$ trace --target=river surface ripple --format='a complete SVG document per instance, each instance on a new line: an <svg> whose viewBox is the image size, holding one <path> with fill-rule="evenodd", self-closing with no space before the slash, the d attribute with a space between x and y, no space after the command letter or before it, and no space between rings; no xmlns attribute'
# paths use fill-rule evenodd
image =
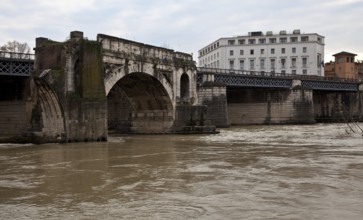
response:
<svg viewBox="0 0 363 220"><path fill-rule="evenodd" d="M192 219L316 219L359 220L363 219L363 137L359 134L350 132L346 124L317 124L302 126L254 126L234 127L220 130L220 134L210 135L142 135L113 137L106 143L84 143L28 145L0 144L0 219Z"/></svg>

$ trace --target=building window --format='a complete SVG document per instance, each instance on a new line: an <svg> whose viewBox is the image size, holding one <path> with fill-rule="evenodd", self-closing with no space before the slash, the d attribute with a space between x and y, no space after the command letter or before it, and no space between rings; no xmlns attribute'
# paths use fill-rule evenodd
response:
<svg viewBox="0 0 363 220"><path fill-rule="evenodd" d="M285 54L285 48L281 48L281 53L284 54Z"/></svg>
<svg viewBox="0 0 363 220"><path fill-rule="evenodd" d="M249 39L248 42L250 44L255 44L256 40L254 39Z"/></svg>
<svg viewBox="0 0 363 220"><path fill-rule="evenodd" d="M254 70L255 62L255 60L254 59L250 59L250 70Z"/></svg>
<svg viewBox="0 0 363 220"><path fill-rule="evenodd" d="M290 40L290 42L294 42L294 43L298 41L298 38L296 37L291 37Z"/></svg>
<svg viewBox="0 0 363 220"><path fill-rule="evenodd" d="M286 75L286 71L284 70L282 70L281 73L281 75Z"/></svg>
<svg viewBox="0 0 363 220"><path fill-rule="evenodd" d="M307 47L303 47L303 53L307 53Z"/></svg>
<svg viewBox="0 0 363 220"><path fill-rule="evenodd" d="M234 51L232 50L230 50L230 56L233 56L234 55Z"/></svg>
<svg viewBox="0 0 363 220"><path fill-rule="evenodd" d="M307 75L307 69L303 69L303 71L302 69L303 75Z"/></svg>
<svg viewBox="0 0 363 220"><path fill-rule="evenodd" d="M234 69L234 60L230 60L229 63L230 65L230 69Z"/></svg>
<svg viewBox="0 0 363 220"><path fill-rule="evenodd" d="M296 53L296 48L294 46L292 49L292 53Z"/></svg>
<svg viewBox="0 0 363 220"><path fill-rule="evenodd" d="M317 56L317 66L320 70L322 64L320 63L322 62L321 57L322 57L320 53L318 53Z"/></svg>
<svg viewBox="0 0 363 220"><path fill-rule="evenodd" d="M240 60L240 70L244 70L244 60Z"/></svg>
<svg viewBox="0 0 363 220"><path fill-rule="evenodd" d="M275 59L271 59L270 62L271 69L274 71L275 67Z"/></svg>
<svg viewBox="0 0 363 220"><path fill-rule="evenodd" d="M262 56L264 53L264 49L261 49L260 52Z"/></svg>
<svg viewBox="0 0 363 220"><path fill-rule="evenodd" d="M235 40L228 40L228 45L234 45L235 44Z"/></svg>
<svg viewBox="0 0 363 220"><path fill-rule="evenodd" d="M265 59L261 59L260 62L260 66L261 70L265 69Z"/></svg>
<svg viewBox="0 0 363 220"><path fill-rule="evenodd" d="M276 43L276 38L269 38L269 43Z"/></svg>
<svg viewBox="0 0 363 220"><path fill-rule="evenodd" d="M254 50L252 48L250 51L250 55L254 55Z"/></svg>
<svg viewBox="0 0 363 220"><path fill-rule="evenodd" d="M242 50L240 50L240 55L244 55L244 51Z"/></svg>
<svg viewBox="0 0 363 220"><path fill-rule="evenodd" d="M302 59L302 66L303 68L307 68L307 58L305 57L303 58Z"/></svg>
<svg viewBox="0 0 363 220"><path fill-rule="evenodd" d="M302 36L301 39L302 42L308 42L309 41L309 37L307 36Z"/></svg>
<svg viewBox="0 0 363 220"><path fill-rule="evenodd" d="M283 37L285 38L280 38L280 43L286 43L287 42L287 38Z"/></svg>
<svg viewBox="0 0 363 220"><path fill-rule="evenodd" d="M273 47L271 50L271 54L275 54L275 49Z"/></svg>
<svg viewBox="0 0 363 220"><path fill-rule="evenodd" d="M291 68L296 68L296 58L291 58Z"/></svg>
<svg viewBox="0 0 363 220"><path fill-rule="evenodd" d="M245 40L243 39L239 39L238 42L239 45L241 45L245 44Z"/></svg>
<svg viewBox="0 0 363 220"><path fill-rule="evenodd" d="M296 75L296 70L292 70L292 75Z"/></svg>
<svg viewBox="0 0 363 220"><path fill-rule="evenodd" d="M261 38L260 40L259 38L259 44L265 44L266 43L266 39L265 38Z"/></svg>
<svg viewBox="0 0 363 220"><path fill-rule="evenodd" d="M285 69L286 67L286 59L285 58L281 58L281 62L280 60L281 64L281 69Z"/></svg>

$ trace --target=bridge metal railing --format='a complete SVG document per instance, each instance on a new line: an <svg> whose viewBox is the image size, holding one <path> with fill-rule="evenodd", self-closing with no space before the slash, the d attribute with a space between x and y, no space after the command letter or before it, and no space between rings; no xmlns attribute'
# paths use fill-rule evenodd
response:
<svg viewBox="0 0 363 220"><path fill-rule="evenodd" d="M274 72L262 71L241 70L229 69L210 68L204 67L199 67L198 66L197 71L201 73L210 73L228 75L243 75L247 76L266 77L277 78L294 79L305 80L326 81L347 82L352 82L354 83L363 82L363 79L359 78L348 78L330 77L311 75L307 75L287 74Z"/></svg>
<svg viewBox="0 0 363 220"><path fill-rule="evenodd" d="M0 51L0 75L17 76L28 76L32 73L34 64L34 54L24 53L8 52L4 51Z"/></svg>
<svg viewBox="0 0 363 220"><path fill-rule="evenodd" d="M9 52L7 51L0 51L0 58L12 59L16 60L14 59L21 60L34 60L34 54L26 53Z"/></svg>

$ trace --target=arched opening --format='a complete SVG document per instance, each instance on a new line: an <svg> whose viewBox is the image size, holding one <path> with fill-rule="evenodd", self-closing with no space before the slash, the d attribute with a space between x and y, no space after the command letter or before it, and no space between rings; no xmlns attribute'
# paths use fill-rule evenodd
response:
<svg viewBox="0 0 363 220"><path fill-rule="evenodd" d="M130 133L131 129L131 122L132 106L128 96L122 88L121 83L117 83L110 91L107 97L108 103L108 129L109 133Z"/></svg>
<svg viewBox="0 0 363 220"><path fill-rule="evenodd" d="M189 102L190 96L190 83L189 76L185 73L183 73L180 80L180 97L182 102Z"/></svg>
<svg viewBox="0 0 363 220"><path fill-rule="evenodd" d="M115 133L119 134L126 133L164 133L169 132L173 122L173 106L170 98L164 86L154 77L145 73L138 72L136 73L128 74L121 78L111 89L107 96L108 104L108 123L109 133Z"/></svg>
<svg viewBox="0 0 363 220"><path fill-rule="evenodd" d="M46 141L53 141L62 139L65 132L64 117L62 109L57 95L52 89L44 80L40 79L35 79L34 81L37 87L37 100L34 107L32 111L31 120L31 131L38 131L42 133Z"/></svg>

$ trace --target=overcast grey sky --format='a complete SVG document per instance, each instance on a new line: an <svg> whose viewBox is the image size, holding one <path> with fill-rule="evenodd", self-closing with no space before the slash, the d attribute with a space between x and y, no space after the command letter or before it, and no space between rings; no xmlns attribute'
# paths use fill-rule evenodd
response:
<svg viewBox="0 0 363 220"><path fill-rule="evenodd" d="M291 33L294 29L300 29L302 33L316 33L325 36L325 62L333 60L332 54L344 51L358 54L358 59L363 61L363 0L303 0L297 1L287 0L171 0L34 0L0 0L1 5L0 20L0 46L11 40L26 42L34 48L36 37L46 37L56 41L65 41L71 31L78 30L84 32L85 37L95 40L98 33L110 35L157 46L167 46L175 50L193 54L196 61L198 50L210 43L220 38L246 34L253 31L272 31L277 34L281 29Z"/></svg>

